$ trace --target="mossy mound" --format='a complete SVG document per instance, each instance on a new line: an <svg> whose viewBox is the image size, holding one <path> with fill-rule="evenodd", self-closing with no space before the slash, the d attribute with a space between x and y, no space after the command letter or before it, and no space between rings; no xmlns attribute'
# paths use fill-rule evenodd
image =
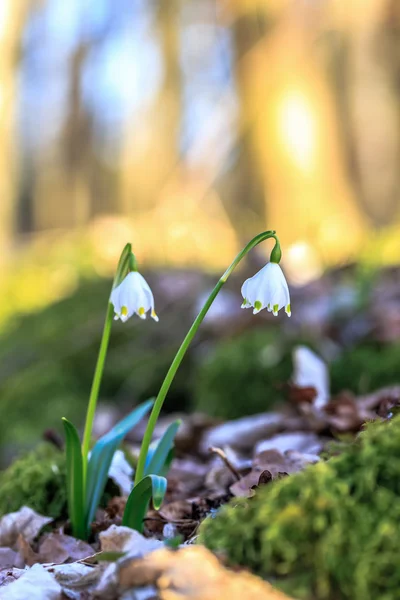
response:
<svg viewBox="0 0 400 600"><path fill-rule="evenodd" d="M0 473L0 516L17 511L23 506L28 506L41 514L57 519L67 519L66 462L65 454L50 443L42 443L34 450L18 458L5 470ZM100 507L106 507L110 499L119 494L119 489L113 481L109 479L100 501Z"/></svg>
<svg viewBox="0 0 400 600"><path fill-rule="evenodd" d="M285 397L283 385L289 378L292 370L291 347L284 346L275 330L264 329L247 333L232 339L226 339L218 343L199 367L196 376L196 384L194 388L196 409L223 418L231 419L267 410L279 401L283 401Z"/></svg>
<svg viewBox="0 0 400 600"><path fill-rule="evenodd" d="M332 386L333 393L338 393L346 389L353 391L355 393L363 394L390 385L400 383L400 343L387 344L389 345L374 344L364 345L351 349L345 351L338 359L334 361L330 367Z"/></svg>
<svg viewBox="0 0 400 600"><path fill-rule="evenodd" d="M392 422L372 425L360 436L358 442L339 456L310 467L298 474L282 479L259 490L252 500L234 501L220 510L216 516L205 521L200 530L200 541L213 550L225 554L231 564L247 566L297 598L325 600L397 600L400 596L400 538L398 531L400 520L400 417L395 417Z"/></svg>
<svg viewBox="0 0 400 600"><path fill-rule="evenodd" d="M65 454L49 444L42 444L35 450L18 459L7 469L0 473L0 516L19 510L22 506L26 505L43 515L55 518L65 518L67 514L66 471Z"/></svg>

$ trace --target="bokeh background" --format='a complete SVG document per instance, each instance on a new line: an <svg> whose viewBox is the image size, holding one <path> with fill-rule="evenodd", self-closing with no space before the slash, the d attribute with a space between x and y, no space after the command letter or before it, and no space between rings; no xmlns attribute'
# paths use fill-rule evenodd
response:
<svg viewBox="0 0 400 600"><path fill-rule="evenodd" d="M229 382L245 363L243 391L257 380L252 396L265 399L265 389L277 375L265 377L265 368L278 365L280 382L291 374L282 332L289 328L296 339L312 338L311 344L342 350L355 341L397 342L399 326L397 265L400 259L400 4L392 0L0 0L0 442L10 456L21 444L30 444L64 415L82 424L111 277L121 249L129 240L155 289L161 324L131 322L115 327L101 398L122 411L155 391L207 288L245 242L261 230L275 228L284 250L283 264L298 304L291 327L280 316L277 335L268 317L260 317L262 339L240 337L251 325L237 312L240 280L269 257L267 244L250 258L246 268L221 299L171 392L169 410L196 408L199 393L208 411L220 406ZM255 378L249 355L259 347L263 379ZM364 322L360 314L366 306L378 313ZM386 297L389 323L378 321ZM220 409L221 416L238 416L240 409ZM221 340L220 362L215 360L215 339ZM336 313L346 311L348 334ZM357 391L370 386L348 378Z"/></svg>

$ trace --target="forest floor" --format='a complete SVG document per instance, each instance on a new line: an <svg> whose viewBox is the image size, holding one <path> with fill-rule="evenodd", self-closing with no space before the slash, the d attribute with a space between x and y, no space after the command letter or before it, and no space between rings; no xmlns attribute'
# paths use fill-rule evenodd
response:
<svg viewBox="0 0 400 600"><path fill-rule="evenodd" d="M120 525L126 498L123 493L112 498L107 507L98 510L88 542L75 539L71 534L68 522L54 521L46 515L39 515L27 506L0 519L0 599L12 600L59 599L86 600L95 599L178 600L184 598L195 600L214 600L220 598L283 599L287 596L240 566L227 568L223 553L217 556L196 542L200 525L205 518L213 518L221 506L238 498L252 499L261 488L339 453L362 430L365 423L372 420L390 420L400 406L400 386L389 385L365 394L357 394L344 389L334 395L330 394L328 366L308 348L300 347L294 351L292 376L285 386L286 402L270 410L232 420L222 420L202 413L166 415L158 421L156 433L157 438L178 417L183 420L176 439L175 455L168 476L168 490L160 510L149 509L145 520L143 535ZM367 307L341 325L340 336L358 335L356 325L367 327L367 334L388 345L397 339L400 325L397 283L388 275L372 293L380 295L380 310L375 312L373 294ZM129 466L122 455L112 477L122 491L125 487ZM142 438L145 422L132 432L127 448L135 456ZM306 300L300 306L306 320L308 307ZM321 300L313 322L323 313ZM333 319L325 328L334 329L335 323Z"/></svg>

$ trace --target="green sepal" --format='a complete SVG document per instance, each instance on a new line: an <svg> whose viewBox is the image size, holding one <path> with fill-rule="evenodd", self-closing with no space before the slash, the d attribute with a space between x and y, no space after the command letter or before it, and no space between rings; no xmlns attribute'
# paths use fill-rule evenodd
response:
<svg viewBox="0 0 400 600"><path fill-rule="evenodd" d="M275 245L272 251L271 252L270 258L270 262L279 264L278 263L280 262L282 255L281 249L279 241L275 235Z"/></svg>
<svg viewBox="0 0 400 600"><path fill-rule="evenodd" d="M131 243L127 243L124 248L121 254L116 271L113 283L113 289L119 285L123 280L129 272L130 259L132 252L132 248Z"/></svg>

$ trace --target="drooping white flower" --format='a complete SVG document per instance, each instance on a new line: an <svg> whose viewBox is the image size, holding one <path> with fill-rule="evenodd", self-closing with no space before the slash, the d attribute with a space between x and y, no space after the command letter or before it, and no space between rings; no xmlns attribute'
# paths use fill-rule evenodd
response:
<svg viewBox="0 0 400 600"><path fill-rule="evenodd" d="M155 321L159 320L154 309L154 298L151 289L142 275L136 271L131 271L125 278L111 293L110 301L114 307L115 313L114 320L121 319L122 323L126 321L135 313L142 319L145 319L147 311L151 311L151 316Z"/></svg>
<svg viewBox="0 0 400 600"><path fill-rule="evenodd" d="M265 308L276 316L281 308L285 308L285 311L290 318L291 313L289 289L284 275L278 263L273 262L269 262L258 272L252 277L246 280L242 286L241 291L244 300L241 308L247 308L254 307L253 314L256 314Z"/></svg>

